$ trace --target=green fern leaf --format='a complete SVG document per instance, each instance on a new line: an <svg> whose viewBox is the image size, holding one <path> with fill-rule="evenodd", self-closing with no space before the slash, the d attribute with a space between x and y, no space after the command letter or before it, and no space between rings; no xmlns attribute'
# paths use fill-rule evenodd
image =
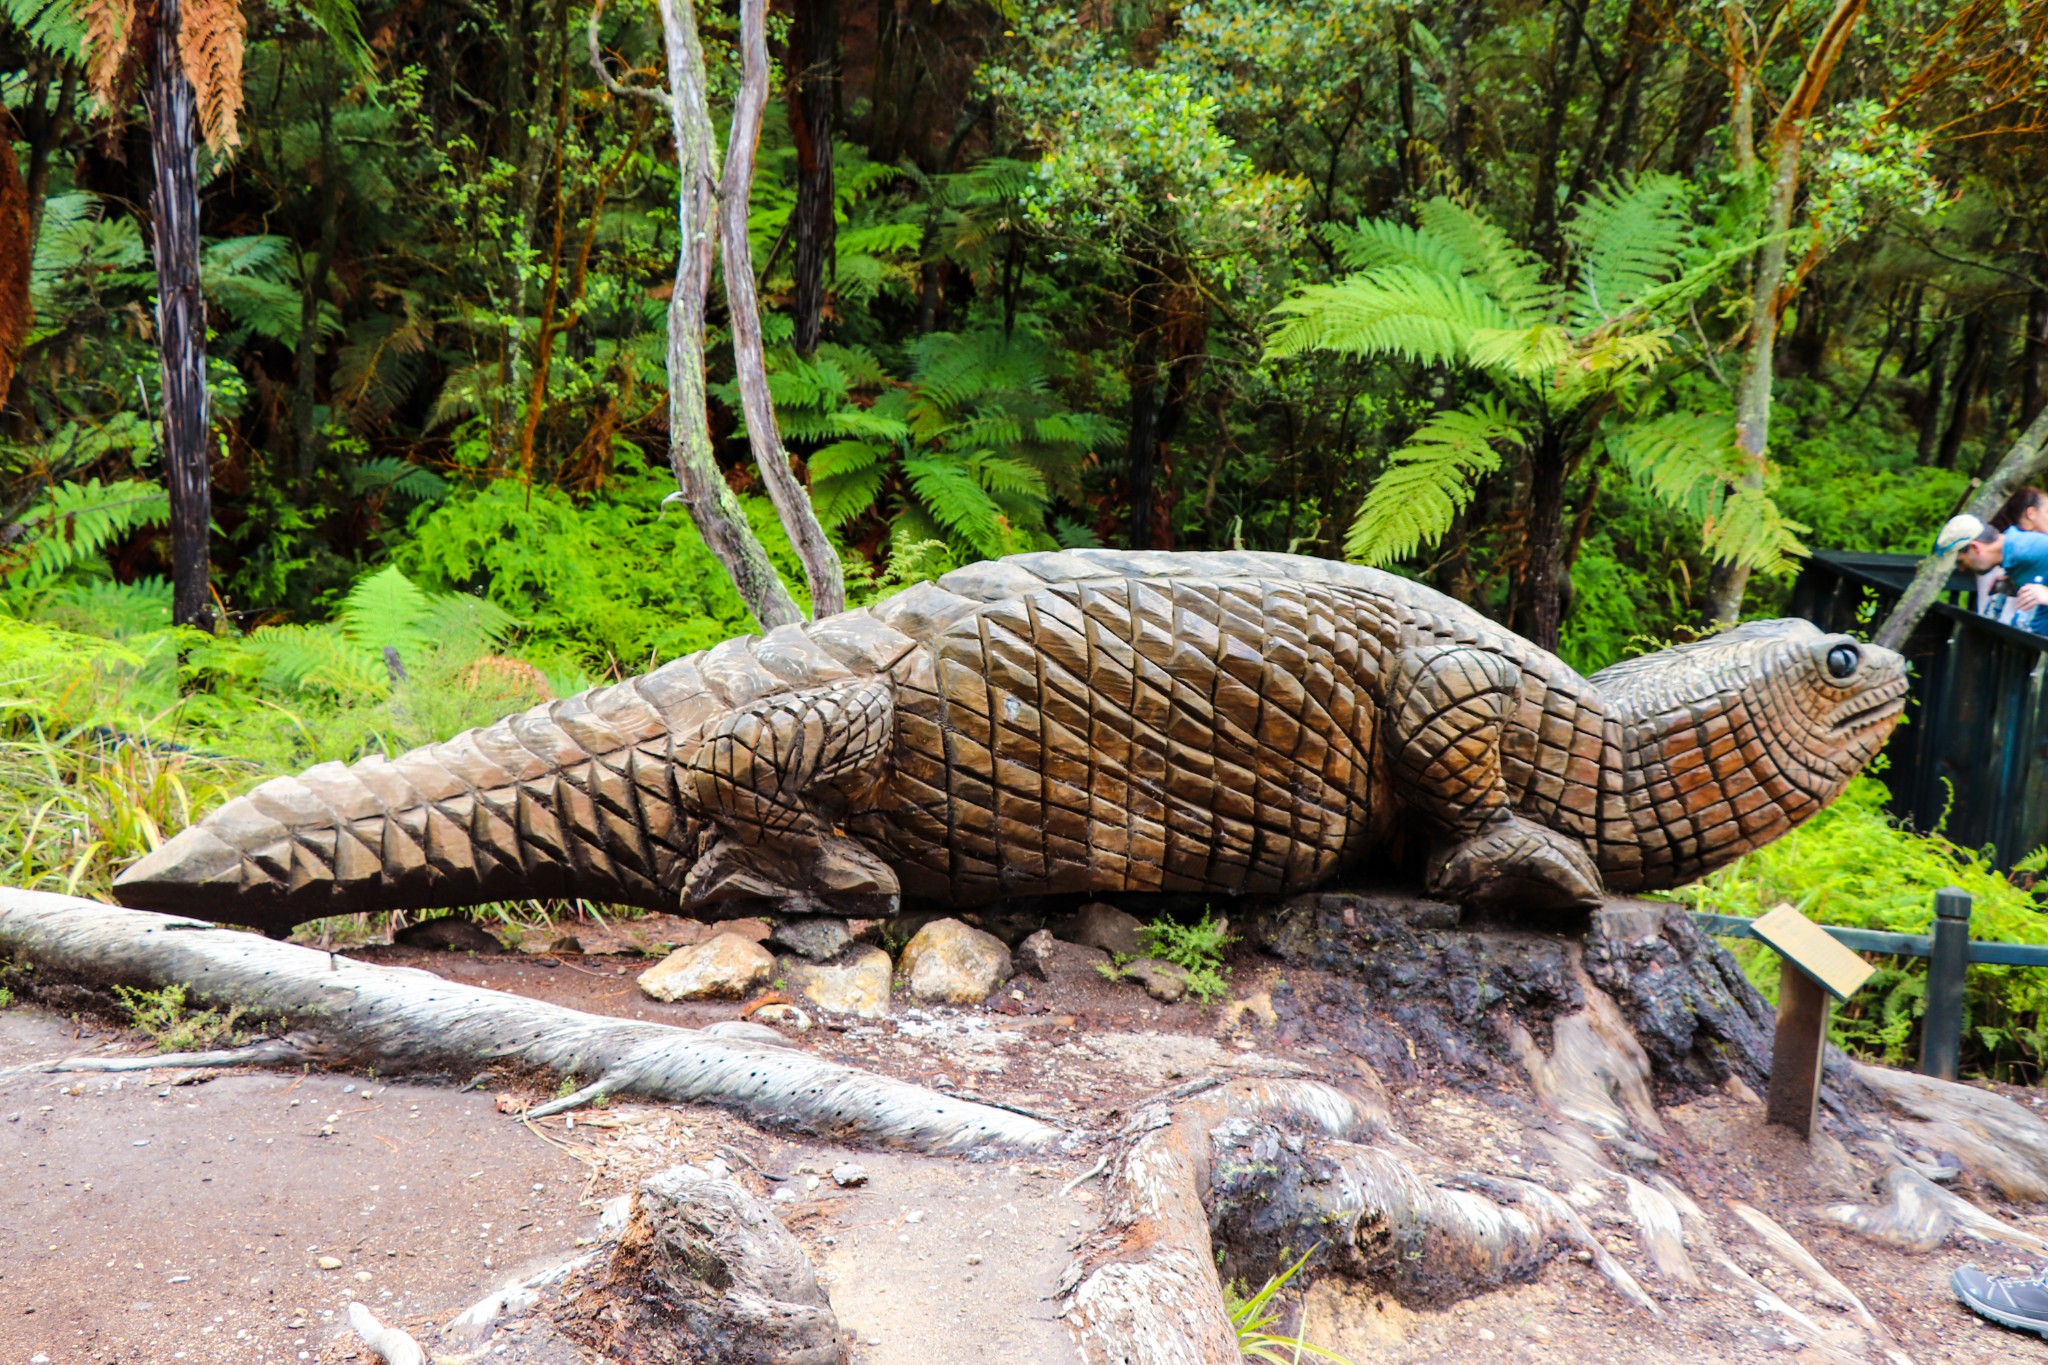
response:
<svg viewBox="0 0 2048 1365"><path fill-rule="evenodd" d="M1464 359L1474 333L1507 330L1517 322L1486 292L1466 278L1448 279L1407 267L1392 267L1305 289L1274 309L1284 319L1268 337L1267 355L1281 359L1315 349L1366 355L1392 355L1426 363Z"/></svg>
<svg viewBox="0 0 2048 1365"><path fill-rule="evenodd" d="M139 480L126 480L103 484L97 477L85 483L68 482L52 488L31 517L32 529L25 540L26 561L10 576L10 588L33 589L77 567L98 559L112 542L138 529L164 526L169 521L169 496L162 486Z"/></svg>
<svg viewBox="0 0 2048 1365"><path fill-rule="evenodd" d="M1426 201L1416 212L1423 229L1461 261L1465 271L1509 317L1510 326L1531 326L1557 312L1555 292L1543 281L1541 259L1515 244L1501 227L1476 210L1445 196Z"/></svg>
<svg viewBox="0 0 2048 1365"><path fill-rule="evenodd" d="M1717 561L1747 564L1756 571L1783 578L1797 569L1797 561L1809 553L1797 537L1810 528L1786 517L1764 490L1744 487L1728 496L1716 516L1709 518L1703 529L1703 542Z"/></svg>
<svg viewBox="0 0 2048 1365"><path fill-rule="evenodd" d="M1356 271L1395 266L1404 266L1450 278L1465 273L1467 262L1459 252L1424 230L1390 219L1369 219L1353 225L1327 224L1321 231L1346 269Z"/></svg>
<svg viewBox="0 0 2048 1365"><path fill-rule="evenodd" d="M1524 445L1525 436L1501 402L1488 398L1465 407L1437 412L1390 459L1389 468L1374 482L1346 539L1346 555L1357 562L1379 566L1397 561L1440 539L1473 496L1476 477L1500 468L1501 456L1495 444Z"/></svg>
<svg viewBox="0 0 2048 1365"><path fill-rule="evenodd" d="M1688 181L1671 175L1650 175L1598 185L1581 200L1565 232L1579 262L1573 320L1588 330L1626 315L1655 290L1681 275L1685 256L1694 243L1694 189Z"/></svg>
<svg viewBox="0 0 2048 1365"><path fill-rule="evenodd" d="M1678 412L1626 423L1610 423L1602 438L1609 458L1660 501L1700 521L1715 515L1730 487L1740 479L1744 468L1735 446L1733 421L1726 415Z"/></svg>

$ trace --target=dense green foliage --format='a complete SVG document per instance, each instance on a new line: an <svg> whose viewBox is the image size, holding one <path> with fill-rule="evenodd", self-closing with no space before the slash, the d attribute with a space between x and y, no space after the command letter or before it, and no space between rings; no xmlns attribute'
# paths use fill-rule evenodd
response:
<svg viewBox="0 0 2048 1365"><path fill-rule="evenodd" d="M1972 937L1994 941L2048 945L2048 925L2031 893L2013 885L1990 860L1940 836L1901 830L1881 809L1887 795L1876 778L1858 778L1841 799L1807 824L1684 891L1679 897L1695 909L1753 917L1786 902L1822 923L1922 934L1931 932L1934 892L1957 886L1973 896ZM1965 1064L1971 1069L2019 1080L2037 1080L2048 1066L2048 975L2033 969L1981 964L1970 968L1966 993ZM1912 1064L1918 1058L1927 966L1924 959L1890 959L1852 1000L1836 1008L1834 1041L1892 1063ZM1780 959L1761 945L1750 941L1731 945L1753 981L1774 1000ZM2042 853L2023 864L2038 869Z"/></svg>

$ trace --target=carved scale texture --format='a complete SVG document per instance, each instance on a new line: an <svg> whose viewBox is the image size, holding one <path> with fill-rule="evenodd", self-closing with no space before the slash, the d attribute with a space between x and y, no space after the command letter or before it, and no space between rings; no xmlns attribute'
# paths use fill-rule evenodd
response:
<svg viewBox="0 0 2048 1365"><path fill-rule="evenodd" d="M407 754L270 781L172 840L116 883L125 903L279 928L324 914L562 895L672 909L714 845L750 848L750 871L795 890L890 890L965 905L1014 894L1136 890L1223 893L1296 889L1362 864L1402 830L1461 839L1506 811L1582 845L1614 889L1673 884L1785 829L1831 798L1888 732L1904 689L1903 669L1829 695L1809 678L1812 627L1786 622L1731 647L1687 646L1616 667L1592 681L1449 598L1379 571L1287 555L1084 552L1024 556L969 567L869 608L736 641Z"/></svg>

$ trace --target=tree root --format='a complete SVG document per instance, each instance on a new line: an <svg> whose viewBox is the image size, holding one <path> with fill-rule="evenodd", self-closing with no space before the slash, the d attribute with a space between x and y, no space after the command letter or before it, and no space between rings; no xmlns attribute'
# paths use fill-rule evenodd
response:
<svg viewBox="0 0 2048 1365"><path fill-rule="evenodd" d="M388 1365L427 1365L423 1350L412 1337L401 1329L383 1324L370 1309L360 1302L350 1302L348 1309L349 1323L368 1349Z"/></svg>
<svg viewBox="0 0 2048 1365"><path fill-rule="evenodd" d="M978 1148L1053 1149L1074 1136L1042 1121L815 1058L799 1050L733 1041L696 1031L597 1015L448 980L414 969L379 967L197 921L50 894L0 888L0 951L88 981L153 986L179 982L207 1001L240 1007L253 1017L282 1019L316 1034L328 1058L373 1063L381 1073L473 1071L479 1064L501 1062L567 1076L597 1075L589 1094L637 1093L654 1099L721 1104L766 1125L787 1124L824 1135L844 1134L919 1151L956 1152Z"/></svg>
<svg viewBox="0 0 2048 1365"><path fill-rule="evenodd" d="M1821 1211L1823 1217L1875 1241L1915 1251L1930 1251L1942 1245L1951 1234L2017 1247L2039 1256L2048 1256L2048 1242L2003 1222L1950 1191L1944 1189L1910 1166L1894 1165L1884 1179L1889 1202L1878 1206L1834 1204Z"/></svg>

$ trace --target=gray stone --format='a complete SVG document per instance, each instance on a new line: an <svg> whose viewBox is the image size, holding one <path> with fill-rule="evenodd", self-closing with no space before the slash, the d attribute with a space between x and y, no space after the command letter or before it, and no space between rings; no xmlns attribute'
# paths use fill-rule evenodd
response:
<svg viewBox="0 0 2048 1365"><path fill-rule="evenodd" d="M841 1163L833 1168L831 1175L835 1185L846 1188L857 1187L867 1183L868 1177L863 1167L853 1163Z"/></svg>
<svg viewBox="0 0 2048 1365"><path fill-rule="evenodd" d="M1139 934L1143 926L1136 918L1107 904L1096 902L1084 906L1059 928L1059 937L1068 941L1098 948L1128 957L1137 957L1142 951Z"/></svg>
<svg viewBox="0 0 2048 1365"><path fill-rule="evenodd" d="M904 949L899 964L908 981L909 992L923 1000L960 1005L981 1004L1011 973L1011 953L999 938L951 918L935 920L921 928Z"/></svg>
<svg viewBox="0 0 2048 1365"><path fill-rule="evenodd" d="M1163 1003L1174 1003L1183 998L1188 990L1190 975L1186 970L1174 964L1151 958L1139 958L1124 967L1124 975L1142 985L1151 997Z"/></svg>
<svg viewBox="0 0 2048 1365"><path fill-rule="evenodd" d="M814 962L825 962L835 958L854 941L846 919L833 917L804 917L781 920L770 931L767 941L770 945Z"/></svg>
<svg viewBox="0 0 2048 1365"><path fill-rule="evenodd" d="M1051 980L1058 940L1049 930L1042 929L1026 937L1017 947L1014 956L1015 965L1022 972L1043 981Z"/></svg>
<svg viewBox="0 0 2048 1365"><path fill-rule="evenodd" d="M807 963L796 959L785 959L785 970L790 990L797 993L823 1012L878 1019L888 1016L893 967L888 954L879 948L861 948L841 961L828 964Z"/></svg>
<svg viewBox="0 0 2048 1365"><path fill-rule="evenodd" d="M676 950L637 978L641 990L655 1000L668 1001L743 997L773 978L776 959L759 945L736 934L719 934L699 944Z"/></svg>

